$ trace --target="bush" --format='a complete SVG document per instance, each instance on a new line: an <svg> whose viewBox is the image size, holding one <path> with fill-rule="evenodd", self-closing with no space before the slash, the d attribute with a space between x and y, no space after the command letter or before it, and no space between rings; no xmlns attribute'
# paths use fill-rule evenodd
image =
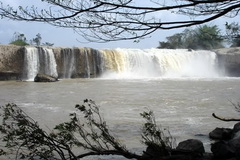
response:
<svg viewBox="0 0 240 160"><path fill-rule="evenodd" d="M23 46L30 45L26 42L21 40L17 40L10 43L11 44L19 46Z"/></svg>
<svg viewBox="0 0 240 160"><path fill-rule="evenodd" d="M1 139L5 145L4 150L0 149L0 155L7 154L12 154L8 151L12 151L16 155L16 159L35 159L36 157L44 159L49 159L74 160L93 155L119 155L131 159L133 158L141 160L150 158L145 155L138 155L129 151L126 147L117 140L110 131L106 122L101 116L99 112L99 107L94 101L86 99L82 105L75 105L76 112L70 114L70 121L59 124L49 133L40 128L39 124L30 117L20 108L15 104L8 104L1 107L0 114L2 118L2 125L0 125L0 132L2 135ZM162 152L161 156L165 156L170 155L171 149L171 142L172 138L165 137L163 130L157 127L153 113L152 111L142 113L141 115L146 121L142 129L143 133L142 134L143 140L142 142L148 146L155 146L161 150ZM88 151L80 154L73 151L76 147L84 149Z"/></svg>

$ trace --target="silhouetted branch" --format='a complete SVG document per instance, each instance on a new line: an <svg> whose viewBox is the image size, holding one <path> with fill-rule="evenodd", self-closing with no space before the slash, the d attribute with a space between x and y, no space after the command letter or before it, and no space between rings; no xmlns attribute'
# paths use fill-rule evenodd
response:
<svg viewBox="0 0 240 160"><path fill-rule="evenodd" d="M240 121L240 119L230 118L223 118L216 115L215 114L214 112L212 115L212 116L217 119L224 121Z"/></svg>
<svg viewBox="0 0 240 160"><path fill-rule="evenodd" d="M70 1L48 0L42 1L43 7L39 7L33 6L13 8L12 6L7 6L0 1L0 17L5 18L22 21L27 21L46 22L54 26L66 28L71 28L76 32L89 41L102 42L135 39L140 39L145 37L160 29L172 29L192 26L201 24L212 21L220 17L225 16L234 17L238 15L240 8L240 4L239 0L180 0L170 1L148 0L138 3L132 0L93 0L89 1L83 0ZM176 14L185 15L184 19L175 20L167 19L166 21L163 17L159 16L162 12L169 14ZM48 4L48 8L43 4Z"/></svg>

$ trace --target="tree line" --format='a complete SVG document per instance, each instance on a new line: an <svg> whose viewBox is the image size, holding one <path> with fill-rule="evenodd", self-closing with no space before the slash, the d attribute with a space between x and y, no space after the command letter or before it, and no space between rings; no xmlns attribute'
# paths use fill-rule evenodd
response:
<svg viewBox="0 0 240 160"><path fill-rule="evenodd" d="M232 47L236 47L240 46L240 25L234 22L230 24L226 23L225 26L226 33L222 34L221 31L217 25L206 25L198 26L197 28L193 29L185 29L183 32L174 34L174 35L167 37L166 38L167 41L160 41L159 44L158 48L179 49L183 48L192 49L204 49L209 50L218 48L222 48L224 47L223 43L227 43Z"/></svg>
<svg viewBox="0 0 240 160"><path fill-rule="evenodd" d="M52 46L55 44L53 43L46 42L42 43L41 40L42 42L42 37L40 33L36 34L35 38L33 38L28 41L25 35L25 34L17 32L15 32L11 41L10 44L21 46L31 45L40 46Z"/></svg>
<svg viewBox="0 0 240 160"><path fill-rule="evenodd" d="M174 35L166 37L166 41L161 41L159 42L159 46L156 48L178 49L204 49L209 50L214 49L221 48L225 47L223 43L227 43L232 47L239 47L240 45L240 26L238 23L234 22L232 23L226 23L225 26L225 32L227 32L223 34L217 25L205 25L199 26L194 29L186 28L183 32L174 34ZM28 41L24 34L16 32L15 31L12 41L9 43L11 44L23 46L27 45L46 46L52 46L55 44L47 42L43 43L41 42L42 38L40 33L37 34L36 37Z"/></svg>

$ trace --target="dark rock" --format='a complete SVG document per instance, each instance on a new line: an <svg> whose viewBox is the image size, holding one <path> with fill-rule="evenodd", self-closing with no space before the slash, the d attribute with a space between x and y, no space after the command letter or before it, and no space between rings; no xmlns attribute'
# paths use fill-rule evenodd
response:
<svg viewBox="0 0 240 160"><path fill-rule="evenodd" d="M15 73L10 71L8 72L0 72L0 81L13 80L20 80L20 75L17 73Z"/></svg>
<svg viewBox="0 0 240 160"><path fill-rule="evenodd" d="M220 142L217 142L211 145L211 150L214 156L214 159L219 160L224 160L232 158L236 155L235 154L231 147L229 146L227 142L223 141L218 141Z"/></svg>
<svg viewBox="0 0 240 160"><path fill-rule="evenodd" d="M232 152L236 153L236 151L240 149L240 137L236 137L238 138L234 138L229 141L228 141L227 145L228 145Z"/></svg>
<svg viewBox="0 0 240 160"><path fill-rule="evenodd" d="M168 150L168 149L158 145L154 144L149 144L146 150L143 155L143 157L146 157L148 159L155 159L159 157L169 156L167 155L169 155L168 151L171 149Z"/></svg>
<svg viewBox="0 0 240 160"><path fill-rule="evenodd" d="M48 75L44 74L37 74L35 78L34 77L34 82L54 82L58 81L58 78Z"/></svg>
<svg viewBox="0 0 240 160"><path fill-rule="evenodd" d="M205 150L203 144L200 140L194 139L190 139L183 141L179 143L176 149L179 150L184 151L188 151L196 154L197 155L203 155L204 152L205 154Z"/></svg>
<svg viewBox="0 0 240 160"><path fill-rule="evenodd" d="M233 132L235 133L239 131L240 131L240 122L239 122L235 124L233 128Z"/></svg>
<svg viewBox="0 0 240 160"><path fill-rule="evenodd" d="M217 140L227 140L231 139L232 135L232 129L226 128L215 128L214 130L209 133L209 137L212 139Z"/></svg>

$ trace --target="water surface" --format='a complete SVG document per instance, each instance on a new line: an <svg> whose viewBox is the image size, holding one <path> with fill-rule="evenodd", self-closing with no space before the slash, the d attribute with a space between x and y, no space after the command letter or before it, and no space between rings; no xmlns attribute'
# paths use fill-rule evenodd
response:
<svg viewBox="0 0 240 160"><path fill-rule="evenodd" d="M169 129L172 135L176 138L177 142L190 138L194 138L202 140L207 148L209 149L210 140L208 138L208 133L216 127L231 127L235 124L231 122L222 122L213 118L211 115L213 112L220 116L227 117L238 117L239 115L234 109L231 102L235 103L240 102L240 78L223 78L207 79L195 78L187 79L183 78L175 79L162 79L137 79L133 80L93 79L67 79L54 83L42 83L26 82L4 81L0 81L0 106L12 102L17 104L36 120L44 127L52 128L56 124L64 121L68 119L68 114L75 110L74 108L75 104L82 104L83 100L87 98L93 100L99 105L103 116L116 136L131 149L136 150L141 150L145 147L139 142L141 138L140 131L141 125L144 121L139 114L144 111L153 110L156 117L157 123Z"/></svg>

